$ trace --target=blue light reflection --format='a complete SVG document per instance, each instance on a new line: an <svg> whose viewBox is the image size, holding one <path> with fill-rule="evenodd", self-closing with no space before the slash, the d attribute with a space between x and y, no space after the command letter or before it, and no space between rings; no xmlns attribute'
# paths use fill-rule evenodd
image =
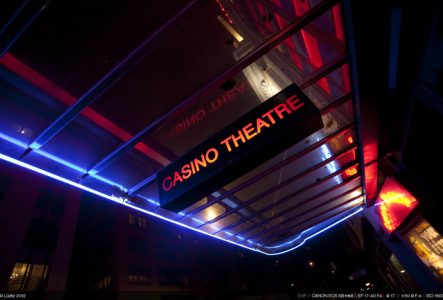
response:
<svg viewBox="0 0 443 300"><path fill-rule="evenodd" d="M311 228L304 231L294 239L275 246L264 246L260 244L254 244L255 242L251 240L245 240L245 238L228 231L219 231L232 238L236 238L243 243L238 243L207 232L168 218L153 212L139 207L121 197L111 196L98 191L76 182L67 179L60 176L0 153L0 159L27 169L41 174L94 194L103 198L131 208L141 212L200 233L255 252L273 256L283 254L296 249L303 245L306 241L329 229L363 210L362 207L331 224L317 231ZM77 171L81 174L86 173L86 170L40 149L35 149L34 152L51 160L72 169ZM0 133L0 138L21 148L27 149L28 145L16 139L2 133ZM93 175L89 175L105 183L114 186L118 186L123 192L128 190L121 185L98 175ZM260 247L267 249L277 249L283 247L289 247L294 243L298 244L294 247L283 251L270 253L257 248ZM144 197L140 197L155 205L159 206L158 201ZM204 224L205 222L193 216L192 220L200 224ZM300 238L309 232L309 235L300 242ZM253 245L249 246L242 244L245 242Z"/></svg>

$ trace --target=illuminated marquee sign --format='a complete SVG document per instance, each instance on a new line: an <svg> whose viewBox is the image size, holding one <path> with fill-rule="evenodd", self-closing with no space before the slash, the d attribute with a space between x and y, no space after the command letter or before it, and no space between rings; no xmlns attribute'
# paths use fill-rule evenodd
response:
<svg viewBox="0 0 443 300"><path fill-rule="evenodd" d="M387 178L381 190L375 205L378 207L380 218L386 231L391 232L395 230L418 204L417 200L402 186L391 178Z"/></svg>
<svg viewBox="0 0 443 300"><path fill-rule="evenodd" d="M173 211L178 212L198 201L208 194L250 171L264 162L323 127L320 112L299 89L296 85L293 84L266 101L207 140L173 163L161 170L158 174L161 207Z"/></svg>

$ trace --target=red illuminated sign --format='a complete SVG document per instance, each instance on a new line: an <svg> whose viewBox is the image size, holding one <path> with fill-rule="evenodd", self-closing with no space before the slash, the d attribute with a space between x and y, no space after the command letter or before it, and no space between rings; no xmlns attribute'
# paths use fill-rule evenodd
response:
<svg viewBox="0 0 443 300"><path fill-rule="evenodd" d="M162 181L162 190L168 192L178 184L183 183L183 182L199 172L202 168L206 168L208 165L216 162L219 156L217 148L211 148L206 151L206 153L201 155L199 158L195 158L188 163L184 164L179 170L174 171L173 175L164 177Z"/></svg>
<svg viewBox="0 0 443 300"><path fill-rule="evenodd" d="M389 232L394 231L403 221L412 210L418 203L416 199L403 187L391 178L388 178L385 182L380 193L375 205L378 206L379 215L381 219L384 228Z"/></svg>
<svg viewBox="0 0 443 300"><path fill-rule="evenodd" d="M209 193L221 187L242 175L323 127L319 111L295 85L291 85L228 126L158 173L161 207L177 212L198 201Z"/></svg>

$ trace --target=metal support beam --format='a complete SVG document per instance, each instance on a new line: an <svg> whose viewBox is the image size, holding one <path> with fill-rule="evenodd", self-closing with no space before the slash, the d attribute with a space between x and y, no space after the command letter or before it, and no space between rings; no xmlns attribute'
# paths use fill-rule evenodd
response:
<svg viewBox="0 0 443 300"><path fill-rule="evenodd" d="M331 157L313 166L282 182L263 192L244 202L238 206L234 208L199 226L199 228L209 224L212 224L226 217L232 213L261 199L262 199L276 191L281 189L299 179L303 177L308 175L313 172L337 159L350 151L355 149L354 145L343 150ZM292 197L300 193L301 190L305 191L305 187L293 193ZM345 169L340 169L339 171L332 173L334 174L338 172L334 177L341 174ZM264 208L270 209L276 204L272 203ZM291 198L287 198L283 201L280 201L279 204L287 201ZM326 181L324 179L330 176L326 176L320 180ZM313 186L311 187L315 186L311 184L307 187ZM354 161L352 165L356 165Z"/></svg>
<svg viewBox="0 0 443 300"><path fill-rule="evenodd" d="M186 17L200 8L202 4L209 0L194 0L187 5L145 40L97 82L82 96L39 135L30 145L30 149L38 149L44 145L61 130L67 126L72 120L80 114L82 110L91 104L101 95L120 79L121 77L144 58L148 54L154 49L161 39L167 37L177 26L186 21Z"/></svg>
<svg viewBox="0 0 443 300"><path fill-rule="evenodd" d="M280 169L286 165L299 158L307 154L318 147L326 143L330 140L352 128L354 123L350 123L342 128L324 138L290 157L271 167L259 174L255 176L225 193L218 197L217 197L203 205L198 207L185 215L188 216L193 215L201 211L223 199L228 197L252 184L257 181ZM329 105L325 108L328 112Z"/></svg>
<svg viewBox="0 0 443 300"><path fill-rule="evenodd" d="M351 203L361 197L363 195L359 195L339 205L337 205L330 209L320 214L318 214L308 219L301 222L299 222L289 227L284 229L284 231L289 231L301 226L302 225L314 220L320 216L325 214L330 213L350 203ZM342 214L347 211L351 210L356 207L361 206L361 204L356 204L356 205L346 209L344 209L336 213L332 216L327 217L323 218L319 221L318 221L313 224L299 228L298 229L297 231L300 232L308 228L311 228L320 224L337 216ZM269 236L260 240L256 241L256 243L263 243L263 242L277 237L268 235L272 234L268 231L266 231L265 236Z"/></svg>
<svg viewBox="0 0 443 300"><path fill-rule="evenodd" d="M351 0L344 0L343 4L344 18L346 31L348 51L350 60L349 63L352 80L351 79L353 97L354 101L355 119L357 131L357 139L360 151L358 151L359 155L360 165L363 167L365 165L364 156L363 138L362 127L362 114L360 94L358 78L358 73L356 51L354 35L353 29L352 8ZM364 196L365 194L365 203L367 207L369 205L366 198L367 194L366 177L365 171L363 168L361 176L363 191Z"/></svg>
<svg viewBox="0 0 443 300"><path fill-rule="evenodd" d="M130 196L133 196L137 194L150 185L157 179L157 173L153 173L148 177L143 180L128 190L127 194Z"/></svg>
<svg viewBox="0 0 443 300"><path fill-rule="evenodd" d="M14 43L20 36L46 7L50 0L39 0L35 1L25 0L18 8L16 11L6 23L0 31L0 59L5 54Z"/></svg>
<svg viewBox="0 0 443 300"><path fill-rule="evenodd" d="M360 184L359 186L353 188L316 205L309 210L311 211L319 208L339 199L361 188ZM304 201L296 204L292 206L283 212L268 219L265 221L271 221L276 219L280 217L284 214L290 215L290 212L296 210L294 209L298 207L304 205L315 199L312 198L317 198L320 196L315 196ZM281 227L283 223L287 224L301 217L308 212L303 212L292 216L279 223L269 228L264 229L267 231L271 231L275 232L279 228ZM255 225L245 229L240 232L236 233L237 235L252 231L261 225L259 223ZM351 179L346 181L346 183L340 185L339 188L360 176L361 175L354 175ZM249 236L246 238L249 239L261 234L257 233ZM338 188L338 186L334 186L334 187L330 189L332 191ZM357 197L361 197L361 193L360 195Z"/></svg>
<svg viewBox="0 0 443 300"><path fill-rule="evenodd" d="M343 41L338 40L336 37L331 35L313 23L302 30L304 30L319 39L328 44L329 47L335 50L344 49L345 45ZM298 17L292 12L286 11L285 9L281 8L270 1L266 0L259 0L258 2L264 6L272 13L277 14L284 18L287 22L291 22L293 20Z"/></svg>
<svg viewBox="0 0 443 300"><path fill-rule="evenodd" d="M275 13L279 15L285 19L288 22L296 18L295 14L286 10L278 6L270 1L266 0L258 0L258 2L267 8L270 12Z"/></svg>
<svg viewBox="0 0 443 300"><path fill-rule="evenodd" d="M331 0L329 1L324 1L314 7L301 17L287 26L286 28L268 39L248 54L226 70L217 76L202 88L182 102L182 103L172 109L167 113L153 122L126 142L110 153L99 161L92 167L90 172L95 174L100 171L121 155L133 147L165 120L191 103L199 96L207 91L211 86L218 85L231 78L241 71L246 67L257 60L294 33L302 29L339 2L338 0Z"/></svg>
<svg viewBox="0 0 443 300"><path fill-rule="evenodd" d="M399 59L400 39L401 23L402 9L399 7L393 7L391 11L390 43L389 48L388 86L389 89L396 89L397 85L397 78Z"/></svg>
<svg viewBox="0 0 443 300"><path fill-rule="evenodd" d="M337 56L334 60L329 63L324 65L313 72L310 75L309 79L307 80L299 86L302 90L313 84L322 78L325 77L347 63L348 57L345 53L341 55Z"/></svg>
<svg viewBox="0 0 443 300"><path fill-rule="evenodd" d="M241 235L269 222L280 217L298 207L304 205L332 192L339 188L340 188L347 184L360 175L356 174L351 177L347 178L343 182L332 187L304 200L293 205L281 212L269 218L266 218L262 221L240 231L235 234L237 235ZM272 209L281 204L284 203L293 198L293 192L278 201L278 203L273 203L259 210L256 214L261 214L266 212L267 210ZM228 230L241 224L257 216L255 215L251 215L232 224L219 230Z"/></svg>

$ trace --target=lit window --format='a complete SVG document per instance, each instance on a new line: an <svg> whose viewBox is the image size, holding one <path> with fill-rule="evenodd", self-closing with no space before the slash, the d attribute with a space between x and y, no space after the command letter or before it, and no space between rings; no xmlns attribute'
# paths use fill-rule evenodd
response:
<svg viewBox="0 0 443 300"><path fill-rule="evenodd" d="M149 269L145 267L134 266L130 266L129 268L128 281L129 283L134 284L150 284Z"/></svg>
<svg viewBox="0 0 443 300"><path fill-rule="evenodd" d="M128 214L128 219L129 217L128 222L128 224L131 225L135 225L135 221L136 223L135 219L136 219L134 215L130 214Z"/></svg>
<svg viewBox="0 0 443 300"><path fill-rule="evenodd" d="M146 228L146 219L141 217L138 217L138 227L141 228Z"/></svg>
<svg viewBox="0 0 443 300"><path fill-rule="evenodd" d="M144 229L147 227L147 223L145 218L139 216L135 216L131 214L129 214L128 217L128 224L132 226Z"/></svg>
<svg viewBox="0 0 443 300"><path fill-rule="evenodd" d="M16 291L44 291L46 286L46 281L48 273L48 265L36 264L16 263L11 274L8 282L7 291L13 292Z"/></svg>
<svg viewBox="0 0 443 300"><path fill-rule="evenodd" d="M110 288L111 286L111 277L112 276L108 275L104 277L103 277L98 281L97 288L99 290L105 290Z"/></svg>

